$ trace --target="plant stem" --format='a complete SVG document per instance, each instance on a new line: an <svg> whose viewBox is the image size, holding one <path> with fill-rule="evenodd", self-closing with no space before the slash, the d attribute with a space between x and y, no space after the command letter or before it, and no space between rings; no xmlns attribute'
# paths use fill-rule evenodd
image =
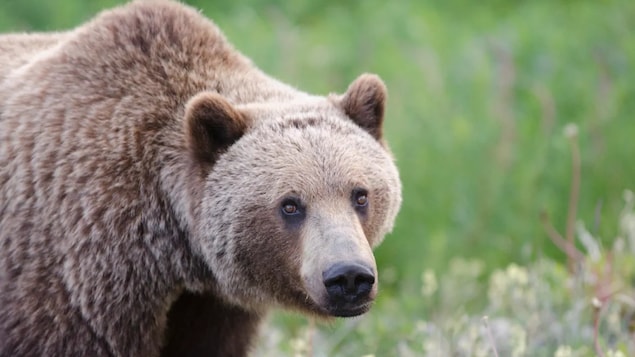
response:
<svg viewBox="0 0 635 357"><path fill-rule="evenodd" d="M574 237L575 222L577 215L577 209L579 197L581 172L580 153L576 132L576 134L570 137L572 160L572 173L567 218L565 238L571 250L574 246L575 248ZM567 264L569 273L575 273L575 263L571 256L567 254Z"/></svg>
<svg viewBox="0 0 635 357"><path fill-rule="evenodd" d="M593 315L594 323L594 331L593 335L594 343L594 347L596 352L599 357L606 357L600 345L599 340L599 331L600 315L602 307L602 303L598 300L596 305L594 302L594 311Z"/></svg>
<svg viewBox="0 0 635 357"><path fill-rule="evenodd" d="M491 329L488 322L488 316L484 316L483 319L487 332L490 343L492 347L493 352L495 357L499 357L498 353L496 348L495 341L492 334Z"/></svg>

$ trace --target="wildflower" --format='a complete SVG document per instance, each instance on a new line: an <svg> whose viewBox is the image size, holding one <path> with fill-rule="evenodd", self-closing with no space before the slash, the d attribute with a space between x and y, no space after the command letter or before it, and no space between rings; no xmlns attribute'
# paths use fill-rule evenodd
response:
<svg viewBox="0 0 635 357"><path fill-rule="evenodd" d="M574 138L578 136L578 128L577 124L574 123L570 123L566 125L564 129L564 136L570 139Z"/></svg>
<svg viewBox="0 0 635 357"><path fill-rule="evenodd" d="M529 282L527 269L519 266L515 264L510 264L507 269L507 275L510 281L517 283L519 285L525 285Z"/></svg>
<svg viewBox="0 0 635 357"><path fill-rule="evenodd" d="M635 212L633 212L633 208L635 204L635 194L629 190L625 190L624 193L625 206L621 214L620 221L620 226L622 233L630 246L631 251L635 254Z"/></svg>
<svg viewBox="0 0 635 357"><path fill-rule="evenodd" d="M573 356L573 352L571 347L566 345L562 345L564 346L559 346L554 355L554 357L571 357Z"/></svg>
<svg viewBox="0 0 635 357"><path fill-rule="evenodd" d="M424 297L429 297L435 293L438 289L438 284L435 273L430 269L426 269L422 275L422 279L423 283L421 290Z"/></svg>
<svg viewBox="0 0 635 357"><path fill-rule="evenodd" d="M512 325L510 333L511 337L510 341L512 346L512 357L516 357L525 356L527 351L527 334L524 328L518 325Z"/></svg>
<svg viewBox="0 0 635 357"><path fill-rule="evenodd" d="M601 256L600 247L597 241L586 228L583 222L579 221L576 224L577 237L585 248L592 262L596 262L600 260Z"/></svg>
<svg viewBox="0 0 635 357"><path fill-rule="evenodd" d="M305 356L309 349L309 346L306 340L302 338L296 338L292 340L291 339L290 344L292 349L293 349L295 357L300 357Z"/></svg>
<svg viewBox="0 0 635 357"><path fill-rule="evenodd" d="M622 351L618 350L610 350L606 352L606 357L626 357L624 353Z"/></svg>

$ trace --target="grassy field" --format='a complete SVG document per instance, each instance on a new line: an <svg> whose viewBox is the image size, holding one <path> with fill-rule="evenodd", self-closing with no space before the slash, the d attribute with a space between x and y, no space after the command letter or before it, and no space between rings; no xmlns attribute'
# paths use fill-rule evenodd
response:
<svg viewBox="0 0 635 357"><path fill-rule="evenodd" d="M365 318L346 321L318 329L305 319L284 315L272 316L274 327L268 328L258 355L375 356L494 356L494 346L502 356L591 356L603 351L606 356L635 355L633 328L635 269L635 232L628 191L635 188L635 2L627 0L533 1L490 0L477 2L456 0L352 1L326 0L218 2L188 0L220 25L232 42L267 72L306 91L318 93L342 92L360 72L377 72L386 82L390 93L386 126L387 136L398 161L404 185L404 204L394 232L376 252L383 287L376 308ZM0 31L57 30L74 27L100 10L122 1L42 0L1 0L0 5ZM566 224L569 213L571 222L581 221L576 233L578 247L586 257L577 263L578 273L567 273L564 253L554 245L540 217L546 217L563 236L576 225ZM581 178L575 213L569 208L572 176ZM572 167L572 144L580 149L579 176ZM573 138L565 136L565 127L572 123L578 134ZM602 309L595 309L590 300L602 298ZM490 315L487 326L481 318Z"/></svg>

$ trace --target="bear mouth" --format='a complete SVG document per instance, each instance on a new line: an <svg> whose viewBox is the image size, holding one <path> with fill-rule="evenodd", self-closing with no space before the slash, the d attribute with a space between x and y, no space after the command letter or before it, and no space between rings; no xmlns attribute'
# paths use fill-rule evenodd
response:
<svg viewBox="0 0 635 357"><path fill-rule="evenodd" d="M372 302L368 302L361 304L343 304L331 305L326 308L331 316L340 317L353 317L361 315L369 311L372 305Z"/></svg>

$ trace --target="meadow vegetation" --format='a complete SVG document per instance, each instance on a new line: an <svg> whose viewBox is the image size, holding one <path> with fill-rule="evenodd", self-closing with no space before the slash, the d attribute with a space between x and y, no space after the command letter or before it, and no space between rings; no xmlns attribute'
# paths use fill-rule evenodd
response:
<svg viewBox="0 0 635 357"><path fill-rule="evenodd" d="M394 231L376 251L380 273L381 292L375 308L364 317L325 325L289 314L273 314L256 354L260 356L594 356L635 356L635 217L633 192L635 177L635 2L627 0L551 0L419 1L251 0L243 2L187 0L220 25L232 43L266 72L304 90L315 93L342 92L360 72L376 72L385 80L390 93L385 131L400 168L404 187L404 204ZM90 18L99 10L123 2L115 0L1 0L0 5L0 31L43 31L68 29Z"/></svg>

